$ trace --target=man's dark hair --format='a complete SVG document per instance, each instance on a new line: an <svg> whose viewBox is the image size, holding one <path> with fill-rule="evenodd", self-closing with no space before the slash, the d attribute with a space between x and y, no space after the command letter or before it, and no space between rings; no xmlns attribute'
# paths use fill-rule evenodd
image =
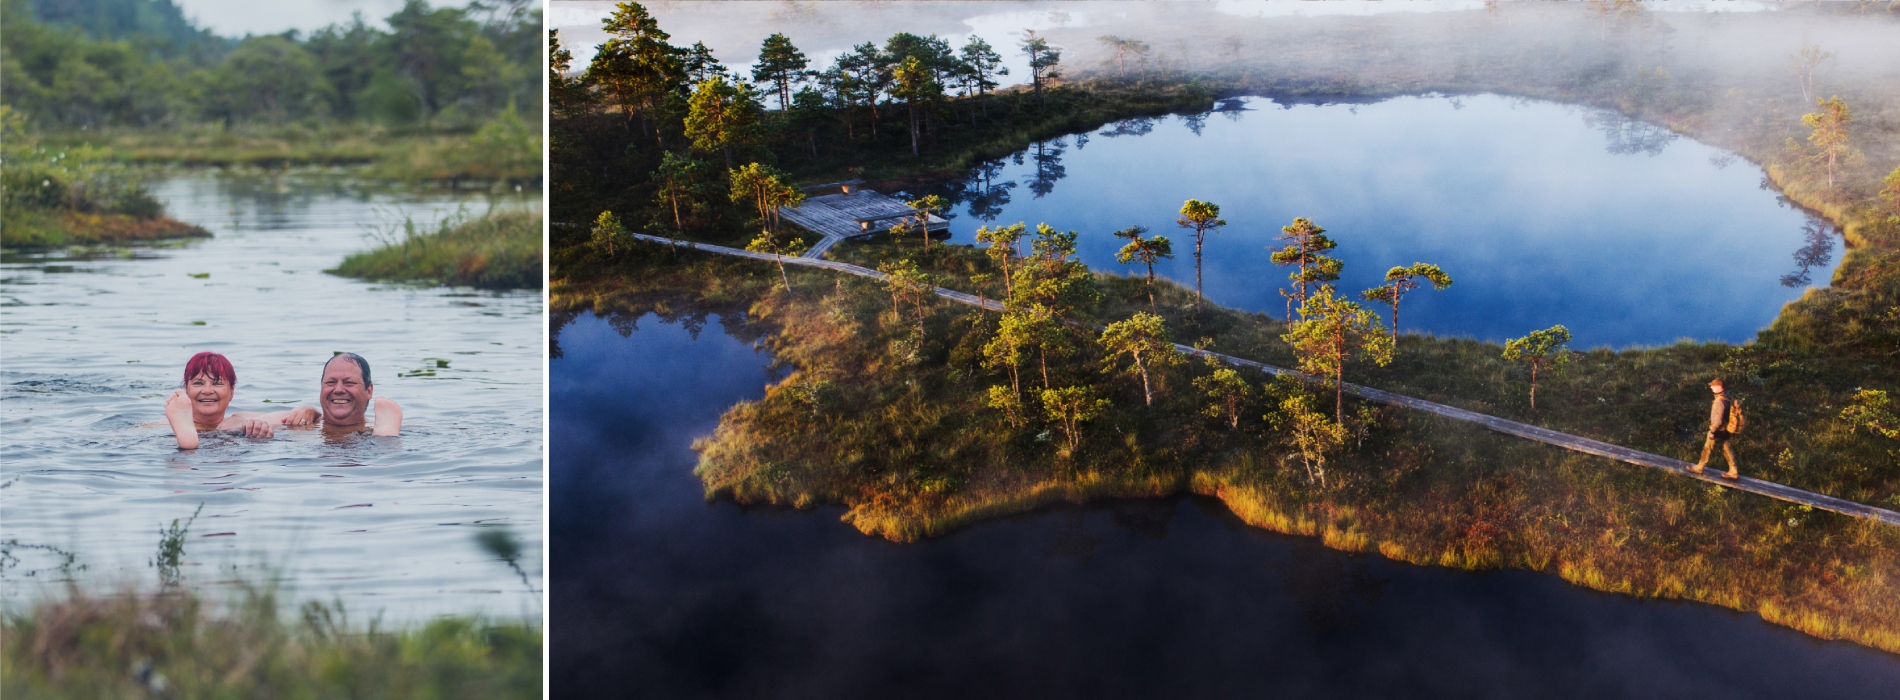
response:
<svg viewBox="0 0 1900 700"><path fill-rule="evenodd" d="M326 372L329 364L340 358L347 358L355 362L359 366L364 384L368 386L373 386L370 367L366 360L358 354L346 352L338 352L333 354L333 357L326 361L324 368Z"/></svg>

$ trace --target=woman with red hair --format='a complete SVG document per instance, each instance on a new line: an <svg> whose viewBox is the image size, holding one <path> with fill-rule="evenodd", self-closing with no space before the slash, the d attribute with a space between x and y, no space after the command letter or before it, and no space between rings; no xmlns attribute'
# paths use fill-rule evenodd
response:
<svg viewBox="0 0 1900 700"><path fill-rule="evenodd" d="M227 358L218 353L201 352L193 356L185 366L183 386L171 394L165 405L166 417L181 449L195 449L199 443L199 431L236 431L253 438L271 438L275 425L283 425L289 413L239 412L225 415L233 396L236 379L235 369Z"/></svg>

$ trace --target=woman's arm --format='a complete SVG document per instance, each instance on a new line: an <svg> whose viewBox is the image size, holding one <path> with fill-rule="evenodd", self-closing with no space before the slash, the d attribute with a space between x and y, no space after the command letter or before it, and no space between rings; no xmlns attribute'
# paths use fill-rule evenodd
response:
<svg viewBox="0 0 1900 700"><path fill-rule="evenodd" d="M273 425L279 423L270 419L271 414L256 412L241 412L230 415L219 425L218 429L238 432L250 438L270 439L274 436Z"/></svg>
<svg viewBox="0 0 1900 700"><path fill-rule="evenodd" d="M372 434L376 436L394 436L400 433L402 421L402 411L399 405L391 399L385 398L376 398L373 403L374 412Z"/></svg>
<svg viewBox="0 0 1900 700"><path fill-rule="evenodd" d="M307 405L301 405L293 409L285 411L247 413L239 414L248 417L253 417L275 425L295 427L306 427L316 424L317 411L314 407Z"/></svg>
<svg viewBox="0 0 1900 700"><path fill-rule="evenodd" d="M196 449L200 443L192 413L191 403L182 390L175 390L167 400L165 406L166 419L173 431L180 449Z"/></svg>

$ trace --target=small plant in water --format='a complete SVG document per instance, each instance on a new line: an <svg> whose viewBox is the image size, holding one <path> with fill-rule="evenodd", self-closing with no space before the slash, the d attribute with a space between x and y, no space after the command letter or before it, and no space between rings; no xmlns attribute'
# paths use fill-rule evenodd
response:
<svg viewBox="0 0 1900 700"><path fill-rule="evenodd" d="M521 543L509 527L498 525L482 527L475 535L476 542L481 549L506 564L519 576L530 593L536 592L532 582L519 563L522 553Z"/></svg>
<svg viewBox="0 0 1900 700"><path fill-rule="evenodd" d="M158 568L160 581L163 586L168 588L177 586L180 581L180 570L185 547L185 537L191 524L202 511L203 505L201 502L192 515L181 523L178 519L174 519L168 529L162 526L158 532L161 536L156 557L152 563Z"/></svg>

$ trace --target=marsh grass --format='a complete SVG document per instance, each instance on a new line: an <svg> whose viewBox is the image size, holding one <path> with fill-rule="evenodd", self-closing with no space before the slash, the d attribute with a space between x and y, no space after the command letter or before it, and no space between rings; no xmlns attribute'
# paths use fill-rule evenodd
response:
<svg viewBox="0 0 1900 700"><path fill-rule="evenodd" d="M308 165L368 165L367 177L404 181L501 181L513 183L539 183L541 175L541 139L535 128L511 110L472 130L399 129L373 124L349 123L305 124L242 124L188 123L159 128L113 127L45 134L42 138L48 144L66 147L96 147L116 161L138 165L237 166L280 168Z"/></svg>
<svg viewBox="0 0 1900 700"><path fill-rule="evenodd" d="M40 548L65 557L59 570L67 582L63 594L0 615L0 695L38 698L532 698L540 695L542 631L534 621L510 621L474 615L450 615L398 629L385 629L378 619L351 621L342 603L307 602L291 610L276 586L235 582L235 593L210 600L181 584L190 527L203 509L202 503L191 515L161 527L153 559L160 585L156 592L126 584L110 594L91 593L73 578L75 555L57 548L9 541L0 546L0 569L13 566L12 549ZM475 545L517 573L531 594L535 587L519 563L522 547L510 528L493 525L475 532Z"/></svg>
<svg viewBox="0 0 1900 700"><path fill-rule="evenodd" d="M0 690L9 697L62 698L156 697L161 698L532 698L540 695L542 632L533 624L466 616L442 617L412 628L386 630L375 621L350 621L340 604L307 603L292 613L272 589L246 587L228 604L216 605L188 592L125 592L94 596L72 587L65 595L0 618Z"/></svg>
<svg viewBox="0 0 1900 700"><path fill-rule="evenodd" d="M378 247L346 257L338 267L327 272L343 276L378 280L420 282L488 289L533 289L542 286L541 212L523 209L493 209L476 218L463 211L443 220L432 230L409 217L369 232Z"/></svg>

